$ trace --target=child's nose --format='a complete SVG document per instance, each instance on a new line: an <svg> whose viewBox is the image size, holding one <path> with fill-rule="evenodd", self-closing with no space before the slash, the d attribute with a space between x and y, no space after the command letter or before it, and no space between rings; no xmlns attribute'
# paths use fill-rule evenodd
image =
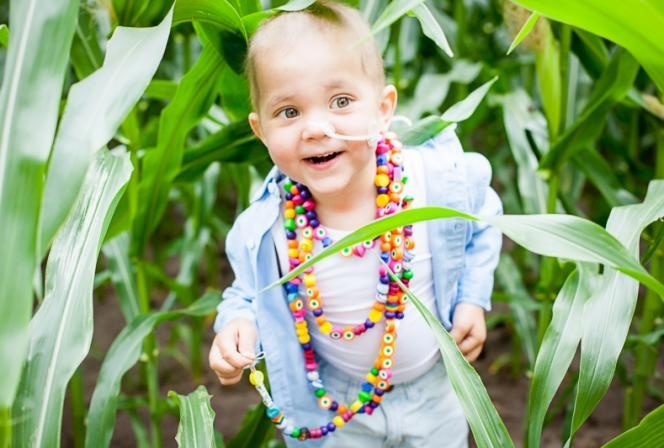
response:
<svg viewBox="0 0 664 448"><path fill-rule="evenodd" d="M334 128L329 122L325 121L309 120L311 121L306 122L302 131L302 138L305 140L318 139L334 134Z"/></svg>

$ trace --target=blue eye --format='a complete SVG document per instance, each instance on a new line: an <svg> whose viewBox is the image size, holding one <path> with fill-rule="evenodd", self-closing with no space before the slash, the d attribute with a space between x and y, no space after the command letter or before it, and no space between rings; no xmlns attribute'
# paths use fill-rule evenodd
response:
<svg viewBox="0 0 664 448"><path fill-rule="evenodd" d="M295 108L291 107L286 107L278 112L278 115L282 115L286 118L288 118L288 119L297 117L299 114L297 110Z"/></svg>
<svg viewBox="0 0 664 448"><path fill-rule="evenodd" d="M349 106L351 102L351 99L347 96L340 96L333 99L332 104L333 108L344 108Z"/></svg>

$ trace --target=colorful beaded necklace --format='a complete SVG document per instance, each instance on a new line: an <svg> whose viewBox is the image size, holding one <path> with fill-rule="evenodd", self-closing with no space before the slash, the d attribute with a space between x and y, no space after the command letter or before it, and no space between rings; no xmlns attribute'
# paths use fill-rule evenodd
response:
<svg viewBox="0 0 664 448"><path fill-rule="evenodd" d="M302 275L291 280L285 286L289 306L293 317L296 334L303 351L308 380L321 408L336 412L336 416L324 426L308 428L295 426L275 405L265 387L262 373L251 366L250 381L261 395L268 416L285 435L302 440L322 437L341 427L358 413L371 414L380 405L384 393L390 390L390 386L398 323L404 316L406 297L396 282L389 277L387 266L407 287L413 275L410 263L413 257L414 244L411 224L385 232L379 238L381 263L375 301L366 320L362 324L342 328L331 324L324 315L323 306L312 267L306 269ZM371 329L384 317L385 325L378 354L361 387L356 400L349 405L338 403L327 392L320 376L305 315L306 308L310 310L321 333L329 335L332 339L349 341ZM321 241L324 247L331 245L331 239L317 218L314 201L309 191L304 185L289 180L284 184L285 194L284 226L286 233L290 271L311 258L315 239ZM375 177L377 218L395 213L399 208L406 209L412 201L411 197L402 197L403 189L407 179L403 174L403 163L402 146L393 133L385 133L378 141L376 147L376 173ZM373 239L342 251L342 255L363 255L366 250L376 244ZM307 298L306 305L301 293L302 285ZM298 228L302 236L298 242Z"/></svg>

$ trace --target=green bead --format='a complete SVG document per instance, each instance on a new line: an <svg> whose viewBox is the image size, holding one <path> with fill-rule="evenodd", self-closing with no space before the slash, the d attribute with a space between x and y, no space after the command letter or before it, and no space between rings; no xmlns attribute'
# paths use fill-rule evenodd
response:
<svg viewBox="0 0 664 448"><path fill-rule="evenodd" d="M297 438L299 437L301 433L301 429L297 427L295 427L290 435L293 438Z"/></svg>
<svg viewBox="0 0 664 448"><path fill-rule="evenodd" d="M290 192L291 189L293 185L291 181L286 181L283 186L283 187L286 192Z"/></svg>
<svg viewBox="0 0 664 448"><path fill-rule="evenodd" d="M296 214L300 215L305 213L305 208L301 205L299 205L295 207Z"/></svg>
<svg viewBox="0 0 664 448"><path fill-rule="evenodd" d="M380 371L376 368L374 367L369 371L375 376L377 376L379 372Z"/></svg>
<svg viewBox="0 0 664 448"><path fill-rule="evenodd" d="M291 231L295 230L296 227L295 220L291 218L285 219L284 226L287 230L291 230Z"/></svg>
<svg viewBox="0 0 664 448"><path fill-rule="evenodd" d="M320 398L326 394L326 390L324 388L320 388L315 390L315 395Z"/></svg>
<svg viewBox="0 0 664 448"><path fill-rule="evenodd" d="M362 391L358 393L358 399L363 403L365 403L371 400L371 395L370 393L365 391Z"/></svg>
<svg viewBox="0 0 664 448"><path fill-rule="evenodd" d="M413 274L412 270L404 270L402 273L402 277L409 280L413 278Z"/></svg>

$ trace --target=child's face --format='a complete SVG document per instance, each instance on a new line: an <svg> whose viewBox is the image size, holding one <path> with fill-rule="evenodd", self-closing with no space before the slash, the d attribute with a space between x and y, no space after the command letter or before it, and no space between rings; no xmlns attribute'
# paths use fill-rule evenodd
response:
<svg viewBox="0 0 664 448"><path fill-rule="evenodd" d="M324 35L310 33L285 48L262 52L256 58L257 110L249 118L253 130L266 146L274 163L289 177L306 185L318 200L342 194L351 194L371 182L375 173L374 148L370 148L366 141L345 141L328 137L323 130L323 126L332 127L336 133L344 135L364 135L384 129L396 106L396 91L393 86L382 87L363 71L361 49L344 39L336 44Z"/></svg>

